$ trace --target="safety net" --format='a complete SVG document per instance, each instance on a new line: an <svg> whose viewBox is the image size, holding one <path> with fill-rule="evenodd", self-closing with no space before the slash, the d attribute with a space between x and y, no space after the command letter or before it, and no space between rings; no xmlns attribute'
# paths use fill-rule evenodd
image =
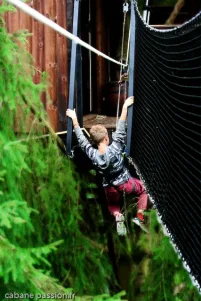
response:
<svg viewBox="0 0 201 301"><path fill-rule="evenodd" d="M136 30L135 73L135 103L133 113L131 155L134 160L138 172L155 204L164 227L170 236L177 251L182 258L186 267L189 271L195 284L200 288L201 284L201 13L177 28L165 30L157 30L144 23L138 11L137 5L135 2Z"/></svg>

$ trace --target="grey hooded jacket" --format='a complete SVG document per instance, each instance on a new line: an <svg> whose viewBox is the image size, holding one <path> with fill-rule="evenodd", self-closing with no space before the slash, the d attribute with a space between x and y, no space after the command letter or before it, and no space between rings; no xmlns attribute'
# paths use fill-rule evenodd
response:
<svg viewBox="0 0 201 301"><path fill-rule="evenodd" d="M96 167L103 178L103 186L106 187L110 185L115 186L119 186L117 185L123 184L128 181L131 176L127 169L125 168L124 163L124 159L122 154L126 135L125 126L126 126L125 121L119 120L115 135L114 135L112 144L107 147L105 153L100 154L97 149L93 148L92 146L82 132L79 126L75 128L75 133L79 144L81 148L92 161L92 162Z"/></svg>

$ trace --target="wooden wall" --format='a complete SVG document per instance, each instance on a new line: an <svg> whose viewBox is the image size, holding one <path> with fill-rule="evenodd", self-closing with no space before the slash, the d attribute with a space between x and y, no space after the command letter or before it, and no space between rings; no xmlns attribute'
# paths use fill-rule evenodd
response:
<svg viewBox="0 0 201 301"><path fill-rule="evenodd" d="M28 40L28 49L35 59L35 63L36 73L34 77L34 82L39 84L42 71L47 71L49 75L49 94L52 102L48 103L46 95L42 95L41 99L44 104L44 106L48 113L52 127L55 131L66 130L66 121L65 112L67 107L68 91L68 58L67 39L54 31L48 27L33 19L26 14L19 10L15 13L8 13L5 15L5 19L8 31L11 33L22 29L26 29L33 34ZM33 0L26 3L67 30L67 4L66 0Z"/></svg>

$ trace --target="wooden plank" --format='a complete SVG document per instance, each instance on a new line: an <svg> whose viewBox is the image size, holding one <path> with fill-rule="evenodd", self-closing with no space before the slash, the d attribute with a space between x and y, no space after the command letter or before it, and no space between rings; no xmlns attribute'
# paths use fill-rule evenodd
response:
<svg viewBox="0 0 201 301"><path fill-rule="evenodd" d="M18 22L18 30L21 30L26 32L32 34L32 18L21 10L18 10L19 17ZM30 113L29 118L27 118L25 130L25 132L29 132L32 126L32 125L34 118L34 114L32 113ZM32 54L32 36L31 36L27 38L27 42L26 47L27 51ZM18 109L18 113L17 118L20 119L21 119L20 115L22 114L21 111L21 107L19 111ZM31 71L29 67L27 69L28 74L29 73L32 72ZM27 3L30 7L31 5L31 1L28 1ZM26 105L23 106L26 107Z"/></svg>
<svg viewBox="0 0 201 301"><path fill-rule="evenodd" d="M31 34L32 32L32 18L28 15L23 12L24 11L19 10L19 28L20 30L24 30ZM27 43L26 47L28 52L32 53L32 38L31 36L27 38ZM26 3L28 4L27 5L31 6L31 1L30 1Z"/></svg>
<svg viewBox="0 0 201 301"><path fill-rule="evenodd" d="M67 105L68 93L68 69L67 40L65 37L61 36L48 27L33 19L21 11L17 11L17 13L7 13L4 17L7 22L7 27L10 34L21 29L26 29L34 34L29 39L27 46L28 51L33 55L36 72L34 77L34 81L37 85L41 80L41 72L48 71L50 87L49 88L49 93L52 103L47 104L45 92L41 97L41 99L45 107L50 118L51 125L55 131L66 129L66 118L65 113ZM30 0L26 3L44 15L65 28L67 28L67 4L66 0L57 1L57 0ZM68 18L72 18L72 0L67 0L71 8L68 14ZM60 114L58 117L58 108L60 110Z"/></svg>
<svg viewBox="0 0 201 301"><path fill-rule="evenodd" d="M4 21L5 21L7 31L8 29L8 13L5 13L3 16ZM2 5L3 1L4 0L0 0L0 5Z"/></svg>
<svg viewBox="0 0 201 301"><path fill-rule="evenodd" d="M34 77L34 81L36 84L40 83L41 77L41 72L44 71L44 25L36 20L34 19L32 19L33 28L32 33L33 33L32 38L32 44L33 42L32 49L32 53L34 57L36 72L35 76ZM43 14L44 14L44 9L43 2L41 1L34 1L33 4L33 8L39 12Z"/></svg>
<svg viewBox="0 0 201 301"><path fill-rule="evenodd" d="M59 131L63 131L66 130L67 126L66 117L67 101L68 97L68 87L69 83L68 78L68 70L67 51L68 53L67 45L68 45L66 37L63 36L57 33L56 36L56 41L57 49L56 51L58 68L57 69L57 90L58 108L59 116L58 125ZM64 28L67 29L67 5L66 0L59 0L61 1L56 1L56 5L57 21L58 25L59 25Z"/></svg>
<svg viewBox="0 0 201 301"><path fill-rule="evenodd" d="M51 103L46 106L47 110L50 120L51 125L55 131L58 131L58 109L57 104L58 106L57 99L57 73L56 50L56 32L50 28L46 26L44 35L45 35L44 39L45 65L45 69L48 73L49 77L49 83L50 83L48 91L50 96L51 102ZM44 15L50 19L55 22L56 20L56 0L47 0L49 1L44 1Z"/></svg>
<svg viewBox="0 0 201 301"><path fill-rule="evenodd" d="M100 115L94 114L90 114L83 117L83 124L84 128L89 129L94 125L99 124L103 125L104 126L108 129L115 129L116 127L116 117L111 117Z"/></svg>
<svg viewBox="0 0 201 301"><path fill-rule="evenodd" d="M13 34L15 32L19 30L19 11L18 9L16 13L14 12L9 12L8 14L7 23L8 21L7 26L9 33Z"/></svg>

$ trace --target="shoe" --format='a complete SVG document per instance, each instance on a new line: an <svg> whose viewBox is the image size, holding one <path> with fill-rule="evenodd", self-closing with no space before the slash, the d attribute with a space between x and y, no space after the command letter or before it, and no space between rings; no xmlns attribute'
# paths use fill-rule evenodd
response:
<svg viewBox="0 0 201 301"><path fill-rule="evenodd" d="M148 231L145 225L144 219L145 218L141 219L138 217L134 217L136 218L132 219L133 222L141 228L144 232L148 233Z"/></svg>
<svg viewBox="0 0 201 301"><path fill-rule="evenodd" d="M136 216L136 218L138 218L140 223L143 224L145 224L145 217L143 212L138 212Z"/></svg>
<svg viewBox="0 0 201 301"><path fill-rule="evenodd" d="M119 216L116 216L117 231L118 235L122 236L126 236L127 232L127 230L124 224L124 220L125 220L123 215Z"/></svg>

